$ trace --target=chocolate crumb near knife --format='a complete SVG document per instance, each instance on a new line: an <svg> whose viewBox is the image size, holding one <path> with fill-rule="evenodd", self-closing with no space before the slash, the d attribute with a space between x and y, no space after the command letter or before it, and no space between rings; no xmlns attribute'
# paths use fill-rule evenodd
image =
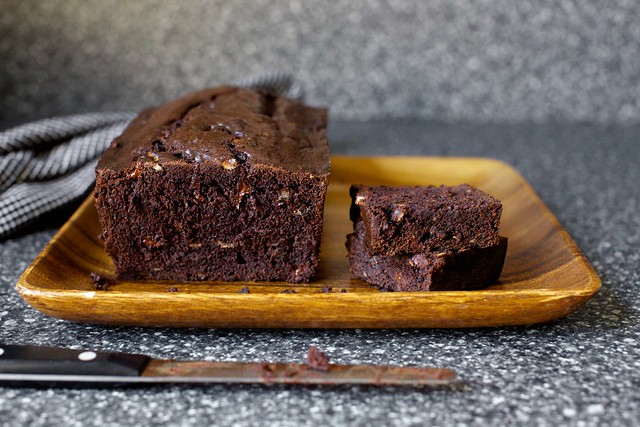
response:
<svg viewBox="0 0 640 427"><path fill-rule="evenodd" d="M267 382L276 376L273 370L270 366L269 363L262 363L261 366L261 375Z"/></svg>
<svg viewBox="0 0 640 427"><path fill-rule="evenodd" d="M329 359L324 352L319 351L316 347L312 345L309 349L306 362L309 367L313 369L325 372L329 370Z"/></svg>

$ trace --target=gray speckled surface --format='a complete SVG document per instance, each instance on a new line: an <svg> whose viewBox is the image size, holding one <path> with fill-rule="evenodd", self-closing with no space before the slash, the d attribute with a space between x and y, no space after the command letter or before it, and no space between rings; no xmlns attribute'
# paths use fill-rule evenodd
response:
<svg viewBox="0 0 640 427"><path fill-rule="evenodd" d="M136 110L199 88L270 69L283 69L299 76L312 102L331 106L334 116L346 119L407 116L450 121L594 121L604 123L639 123L640 119L640 11L637 1L512 0L352 1L312 1L196 0L187 2L106 0L0 0L0 59L0 120L15 121L79 111Z"/></svg>
<svg viewBox="0 0 640 427"><path fill-rule="evenodd" d="M603 280L603 289L585 308L559 321L530 327L469 330L318 330L180 330L113 327L74 324L49 318L28 307L13 290L17 278L55 232L49 228L0 244L0 342L58 345L68 347L140 352L156 357L259 361L266 360L300 360L311 343L326 351L334 362L437 365L456 369L462 382L455 386L423 391L392 388L315 388L236 386L191 387L183 386L112 390L61 390L0 388L0 419L26 425L135 425L168 422L175 425L481 425L637 425L640 420L640 315L637 302L640 298L640 208L637 127L612 127L589 125L447 125L412 122L379 121L366 123L334 122L330 134L334 154L387 155L455 155L496 157L514 165L530 182L586 254Z"/></svg>

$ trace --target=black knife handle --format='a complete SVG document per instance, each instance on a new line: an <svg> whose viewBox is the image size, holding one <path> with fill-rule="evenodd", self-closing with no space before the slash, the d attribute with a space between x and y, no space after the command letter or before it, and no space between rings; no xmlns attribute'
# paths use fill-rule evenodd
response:
<svg viewBox="0 0 640 427"><path fill-rule="evenodd" d="M44 375L83 375L106 376L126 376L131 377L140 375L145 367L151 359L147 356L56 348L16 345L6 345L0 344L0 373L11 374Z"/></svg>

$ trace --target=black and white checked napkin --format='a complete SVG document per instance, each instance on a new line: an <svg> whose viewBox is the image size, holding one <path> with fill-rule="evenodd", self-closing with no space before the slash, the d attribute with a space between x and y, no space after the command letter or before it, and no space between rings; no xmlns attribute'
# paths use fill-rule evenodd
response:
<svg viewBox="0 0 640 427"><path fill-rule="evenodd" d="M95 176L95 167L100 156L114 138L120 135L134 114L111 112L107 113L90 113L47 119L19 126L0 133L0 240L5 240L50 212L69 206L87 194L94 184ZM261 90L299 100L303 98L302 86L289 74L277 72L240 80L237 85Z"/></svg>

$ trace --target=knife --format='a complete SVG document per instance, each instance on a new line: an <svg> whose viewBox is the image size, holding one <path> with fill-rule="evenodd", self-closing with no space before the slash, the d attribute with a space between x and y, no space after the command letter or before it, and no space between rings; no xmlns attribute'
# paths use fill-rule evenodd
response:
<svg viewBox="0 0 640 427"><path fill-rule="evenodd" d="M81 385L96 387L109 385L148 384L204 384L209 383L256 384L343 385L418 386L450 384L457 376L452 369L425 367L398 367L374 365L346 365L326 364L319 367L312 364L290 363L232 362L204 361L182 361L155 359L142 355L88 351L46 347L0 344L0 385L35 385L39 384L68 386Z"/></svg>

